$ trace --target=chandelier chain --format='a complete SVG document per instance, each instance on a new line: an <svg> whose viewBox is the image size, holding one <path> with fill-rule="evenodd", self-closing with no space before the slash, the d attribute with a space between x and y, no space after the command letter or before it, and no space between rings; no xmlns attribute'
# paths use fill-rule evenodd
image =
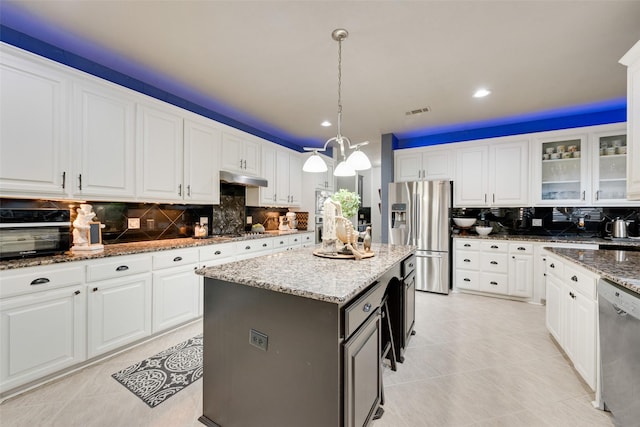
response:
<svg viewBox="0 0 640 427"><path fill-rule="evenodd" d="M338 124L337 128L338 132L338 136L341 137L341 117L342 113L341 94L341 85L342 73L341 69L342 63L342 39L339 39L338 42Z"/></svg>

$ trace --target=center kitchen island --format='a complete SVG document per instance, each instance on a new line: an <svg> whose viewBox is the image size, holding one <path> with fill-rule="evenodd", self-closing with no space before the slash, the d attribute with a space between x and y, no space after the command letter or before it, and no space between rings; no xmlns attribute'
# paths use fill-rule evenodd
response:
<svg viewBox="0 0 640 427"><path fill-rule="evenodd" d="M382 389L381 381L382 329L381 310L387 291L410 288L412 293L415 289L405 279L413 268L415 247L408 246L373 244L374 257L361 260L330 259L314 256L312 247L196 270L205 277L204 296L203 416L199 419L204 425L225 427L256 426L266 427L359 426L368 425L379 408ZM393 320L402 324L402 333L411 334L415 312L415 301L412 294L402 299L402 315Z"/></svg>

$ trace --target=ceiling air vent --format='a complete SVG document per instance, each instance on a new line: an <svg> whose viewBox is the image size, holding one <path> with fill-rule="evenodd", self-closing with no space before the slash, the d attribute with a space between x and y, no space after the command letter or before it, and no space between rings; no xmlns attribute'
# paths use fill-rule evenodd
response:
<svg viewBox="0 0 640 427"><path fill-rule="evenodd" d="M431 110L431 108L427 106L422 108L416 109L409 111L406 112L405 115L409 116L423 113L432 111Z"/></svg>

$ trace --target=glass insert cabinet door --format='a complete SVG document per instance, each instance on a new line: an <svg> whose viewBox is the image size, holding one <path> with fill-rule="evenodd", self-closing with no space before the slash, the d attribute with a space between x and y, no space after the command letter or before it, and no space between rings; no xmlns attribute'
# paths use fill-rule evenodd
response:
<svg viewBox="0 0 640 427"><path fill-rule="evenodd" d="M627 163L627 140L626 135L622 134L615 135L599 136L595 147L594 148L596 172L594 175L595 180L594 187L594 202L599 203L605 203L611 201L625 201L627 195L626 191Z"/></svg>
<svg viewBox="0 0 640 427"><path fill-rule="evenodd" d="M578 203L584 201L586 195L583 176L584 172L583 150L586 146L586 138L581 137L541 142L541 149L540 159L541 163L540 176L541 180L540 197L541 201L550 203L567 202Z"/></svg>

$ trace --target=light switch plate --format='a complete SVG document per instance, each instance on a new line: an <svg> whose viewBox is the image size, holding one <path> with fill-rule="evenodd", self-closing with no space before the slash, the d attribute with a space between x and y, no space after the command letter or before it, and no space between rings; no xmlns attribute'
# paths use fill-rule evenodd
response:
<svg viewBox="0 0 640 427"><path fill-rule="evenodd" d="M128 218L128 229L134 230L135 229L140 229L140 218Z"/></svg>
<svg viewBox="0 0 640 427"><path fill-rule="evenodd" d="M536 227L542 226L542 219L537 218L533 218L535 219L532 219L532 226L538 226Z"/></svg>

